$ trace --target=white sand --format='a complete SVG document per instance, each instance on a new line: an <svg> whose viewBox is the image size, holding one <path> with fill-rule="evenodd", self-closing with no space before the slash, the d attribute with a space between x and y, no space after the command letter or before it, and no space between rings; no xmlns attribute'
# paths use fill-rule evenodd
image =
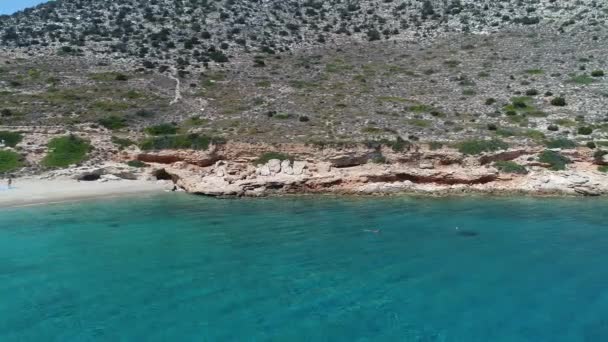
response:
<svg viewBox="0 0 608 342"><path fill-rule="evenodd" d="M126 180L102 182L93 181L91 182L80 182L68 179L59 180L15 179L12 189L7 189L6 180L2 180L0 184L0 208L5 207L72 201L82 199L104 197L111 197L130 194L157 192L162 192L173 187L168 183L158 182L154 181L132 180Z"/></svg>

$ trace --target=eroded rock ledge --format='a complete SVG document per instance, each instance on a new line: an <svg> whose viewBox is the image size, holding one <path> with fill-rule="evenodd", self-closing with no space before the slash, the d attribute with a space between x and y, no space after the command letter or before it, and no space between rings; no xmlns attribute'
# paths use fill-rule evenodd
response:
<svg viewBox="0 0 608 342"><path fill-rule="evenodd" d="M213 147L208 151L170 151L122 154L124 160L135 159L149 163L151 174L160 170L170 175L178 187L192 193L210 196L262 196L276 194L311 193L359 194L385 194L402 192L440 194L475 192L500 194L517 193L539 195L555 194L596 196L608 194L608 176L598 171L591 150L583 148L576 150L562 151L574 161L563 171L553 171L537 161L538 149L521 148L476 156L466 156L453 149L444 149L437 151L419 149L397 152L385 147L372 148L361 146L342 148L320 148L299 144L288 144L277 146L258 144L230 143L226 145ZM492 165L497 161L514 161L526 167L528 174L514 174L502 173ZM254 162L265 152L277 152L290 157L290 160L271 159L263 163ZM382 156L381 164L377 158L378 154Z"/></svg>

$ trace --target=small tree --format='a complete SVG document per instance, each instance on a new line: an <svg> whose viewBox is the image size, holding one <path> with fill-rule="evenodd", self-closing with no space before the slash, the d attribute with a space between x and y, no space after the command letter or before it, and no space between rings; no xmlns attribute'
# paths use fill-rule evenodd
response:
<svg viewBox="0 0 608 342"><path fill-rule="evenodd" d="M566 101L564 97L556 97L551 100L551 104L555 106L561 106L559 107L565 106L567 105Z"/></svg>
<svg viewBox="0 0 608 342"><path fill-rule="evenodd" d="M378 30L374 29L371 29L367 31L368 40L371 41L380 40L381 38L381 34Z"/></svg>

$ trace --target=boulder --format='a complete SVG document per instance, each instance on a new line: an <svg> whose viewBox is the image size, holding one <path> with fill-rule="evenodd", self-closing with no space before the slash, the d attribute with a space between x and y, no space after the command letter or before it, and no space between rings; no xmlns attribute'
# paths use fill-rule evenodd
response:
<svg viewBox="0 0 608 342"><path fill-rule="evenodd" d="M289 160L283 160L281 163L281 172L288 175L293 175L293 169Z"/></svg>
<svg viewBox="0 0 608 342"><path fill-rule="evenodd" d="M267 164L266 164L271 173L275 173L274 174L282 172L281 171L281 161L278 159L272 159L270 160L269 160Z"/></svg>
<svg viewBox="0 0 608 342"><path fill-rule="evenodd" d="M360 153L354 152L352 153L341 153L330 157L328 160L330 162L331 166L339 168L356 166L366 164L373 156L374 152L370 152Z"/></svg>
<svg viewBox="0 0 608 342"><path fill-rule="evenodd" d="M259 167L258 168L256 172L256 173L261 176L270 176L271 174L271 172L268 165L263 165Z"/></svg>
<svg viewBox="0 0 608 342"><path fill-rule="evenodd" d="M419 168L422 169L434 169L434 166L432 162L428 161L423 161L419 164Z"/></svg>
<svg viewBox="0 0 608 342"><path fill-rule="evenodd" d="M224 166L220 166L215 169L215 175L218 177L224 177L226 174L226 168Z"/></svg>
<svg viewBox="0 0 608 342"><path fill-rule="evenodd" d="M602 195L602 191L601 190L594 187L578 186L574 187L573 186L574 191L579 194L586 196L598 196Z"/></svg>
<svg viewBox="0 0 608 342"><path fill-rule="evenodd" d="M113 181L117 181L122 179L114 175L110 174L107 174L102 176L101 177L102 180Z"/></svg>
<svg viewBox="0 0 608 342"><path fill-rule="evenodd" d="M504 151L496 153L487 154L483 156L479 159L480 164L484 165L487 164L498 161L508 161L516 159L521 156L530 153L525 149L514 150Z"/></svg>
<svg viewBox="0 0 608 342"><path fill-rule="evenodd" d="M301 175L304 173L304 169L307 167L307 163L304 161L294 161L293 166L293 174L296 175Z"/></svg>

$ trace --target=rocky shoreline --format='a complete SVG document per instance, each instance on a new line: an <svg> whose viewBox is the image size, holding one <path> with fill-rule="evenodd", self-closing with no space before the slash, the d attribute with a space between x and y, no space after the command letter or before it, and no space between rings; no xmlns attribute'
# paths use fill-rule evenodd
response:
<svg viewBox="0 0 608 342"><path fill-rule="evenodd" d="M600 196L608 194L608 176L597 170L597 163L591 150L584 148L560 151L573 161L565 171L554 171L536 160L540 149L524 148L472 156L466 156L455 150L445 149L435 151L419 148L396 152L387 147L375 147L355 146L344 148L319 148L312 146L293 144L274 146L251 144L230 143L222 146L214 146L207 152L177 151L147 152L125 152L120 155L123 160L138 160L149 164L149 175L162 179L171 179L180 188L190 193L209 196L244 196L253 197L288 194L317 194L378 195L408 193L436 195L464 194L468 193L499 194ZM526 166L526 174L502 173L492 164L497 161L516 161ZM256 159L264 151L274 151L282 156L294 156L290 159L281 160L276 157L256 165ZM373 159L378 155L384 156L381 163Z"/></svg>
<svg viewBox="0 0 608 342"><path fill-rule="evenodd" d="M65 134L58 130L31 130L17 147L29 166L13 174L47 180L71 178L83 181L110 182L124 180L171 180L177 189L196 194L210 196L246 196L253 197L292 194L329 194L352 195L422 194L434 196L470 194L552 196L608 196L608 174L597 169L602 165L608 165L608 153L598 157L598 150L580 146L569 149L548 149L543 147L517 146L505 150L468 155L451 146L435 148L429 144L406 144L397 149L386 143L363 144L359 143L328 145L293 143L278 144L248 143L232 141L218 145L210 145L207 150L174 150L144 151L133 145L122 150L110 141L110 135L103 132L82 130L78 134L91 141L95 148L85 162L64 169L46 170L40 167L40 161L47 151L44 146L51 138ZM539 156L551 150L569 160L563 170L554 170L550 164L541 162ZM502 161L519 166L520 170L505 170L498 166Z"/></svg>

